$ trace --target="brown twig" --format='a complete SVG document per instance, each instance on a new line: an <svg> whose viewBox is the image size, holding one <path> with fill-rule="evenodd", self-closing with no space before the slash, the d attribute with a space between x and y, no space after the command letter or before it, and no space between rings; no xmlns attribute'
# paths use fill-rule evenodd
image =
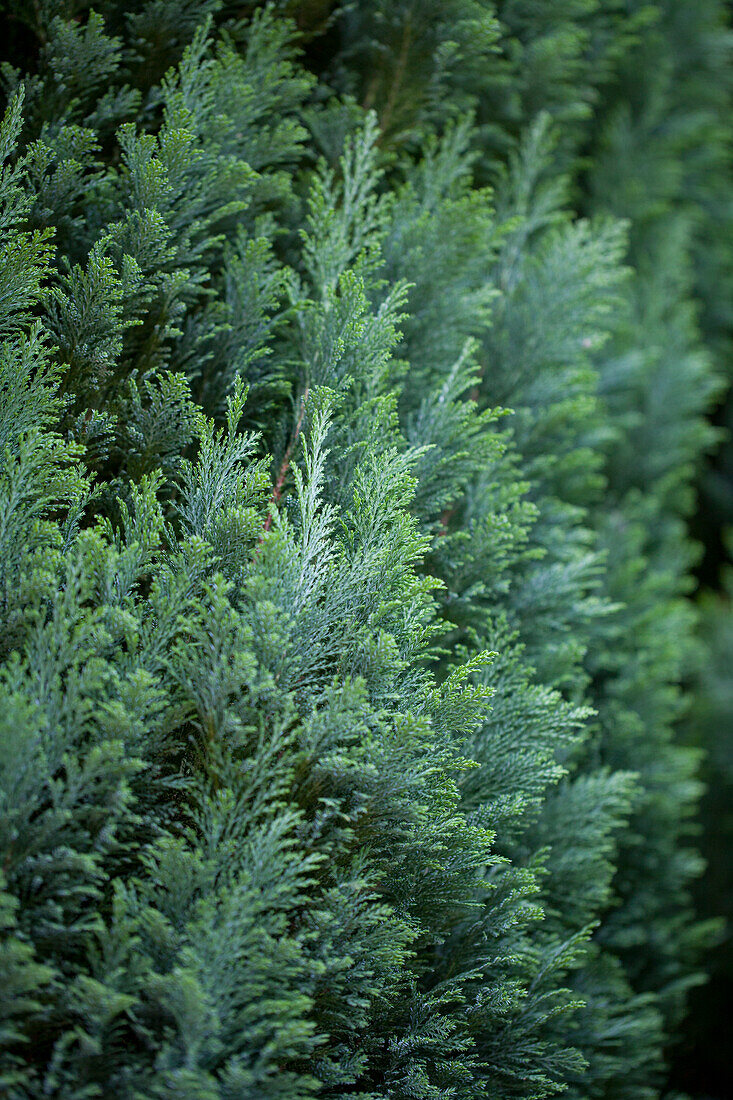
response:
<svg viewBox="0 0 733 1100"><path fill-rule="evenodd" d="M440 529L438 534L442 537L446 537L449 532L449 524L455 512L455 507L453 506L445 509L441 514L439 520Z"/></svg>
<svg viewBox="0 0 733 1100"><path fill-rule="evenodd" d="M272 506L278 504L280 499L289 468L294 448L298 440L301 430L305 412L305 405L310 391L307 386L300 401L300 410L293 436L286 449L271 497L271 506L263 528L263 534L270 529L273 515Z"/></svg>

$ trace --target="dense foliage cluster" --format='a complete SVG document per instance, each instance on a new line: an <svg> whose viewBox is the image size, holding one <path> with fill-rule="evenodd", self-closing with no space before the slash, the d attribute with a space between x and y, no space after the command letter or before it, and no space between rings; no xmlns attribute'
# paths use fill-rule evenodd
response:
<svg viewBox="0 0 733 1100"><path fill-rule="evenodd" d="M700 751L679 736L687 681L701 661L689 591L697 552L687 532L695 475L717 436L705 418L724 385L718 364L729 324L725 240L730 231L728 33L722 0L500 0L284 0L268 4L199 0L19 0L5 5L5 115L0 134L0 596L4 627L0 641L0 1091L10 1099L210 1100L542 1100L652 1100L665 1090L665 1057L718 926L693 914Z"/></svg>

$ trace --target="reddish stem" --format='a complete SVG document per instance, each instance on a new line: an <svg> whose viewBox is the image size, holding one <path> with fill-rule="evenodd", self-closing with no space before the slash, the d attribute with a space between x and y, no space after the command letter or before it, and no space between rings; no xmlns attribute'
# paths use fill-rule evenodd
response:
<svg viewBox="0 0 733 1100"><path fill-rule="evenodd" d="M286 449L271 498L271 505L277 505L280 499L291 461L293 450L299 437L305 413L305 406L309 393L307 386L301 399L300 411L293 436ZM263 533L268 531L271 526L273 513L271 507L264 524Z"/></svg>

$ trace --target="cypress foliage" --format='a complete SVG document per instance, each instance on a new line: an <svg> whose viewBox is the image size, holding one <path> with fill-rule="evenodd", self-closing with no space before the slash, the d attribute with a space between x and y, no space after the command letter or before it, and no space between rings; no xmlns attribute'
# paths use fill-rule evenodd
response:
<svg viewBox="0 0 733 1100"><path fill-rule="evenodd" d="M701 913L713 916L730 914L733 883L730 854L733 826L730 807L733 778L730 735L733 704L729 674L733 643L731 632L731 578L729 568L723 576L725 586L722 592L705 591L700 600L699 636L707 643L701 649L696 670L696 696L688 722L690 742L704 752L702 773L707 785L701 808L702 825L701 848L706 861L705 874L697 885L696 898ZM677 1057L677 1074L692 1095L724 1095L727 1087L728 1068L722 1045L730 1003L730 978L733 971L729 922L709 958L710 983L693 994L691 1015L685 1026Z"/></svg>
<svg viewBox="0 0 733 1100"><path fill-rule="evenodd" d="M709 203L722 203L725 155L713 75L679 85L689 51L723 24L720 5L643 4L423 3L99 3L9 5L14 58L2 68L8 103L2 134L0 593L4 615L0 685L0 967L11 995L0 1013L0 1083L8 1097L437 1098L659 1097L665 1053L711 932L690 910L697 753L677 742L682 680L695 655L688 580L695 556L685 529L693 475L713 436L703 421L716 387L691 295L715 282L704 262L711 223L696 224L711 163L718 173ZM703 139L689 123L705 112ZM656 190L642 184L653 162Z"/></svg>

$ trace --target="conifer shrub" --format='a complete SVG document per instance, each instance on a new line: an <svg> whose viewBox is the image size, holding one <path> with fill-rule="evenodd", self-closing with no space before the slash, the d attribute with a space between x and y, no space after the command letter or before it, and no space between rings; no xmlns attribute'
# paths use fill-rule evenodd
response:
<svg viewBox="0 0 733 1100"><path fill-rule="evenodd" d="M720 102L706 84L677 86L691 37L674 4L388 3L52 2L7 4L6 110L2 129L0 315L0 590L5 628L0 641L0 973L0 1085L8 1098L337 1098L638 1100L662 1095L665 1055L712 932L691 910L699 755L676 736L695 645L690 601L692 480L714 437L704 420L718 385L692 299L714 282L703 261L711 223L699 216L711 162L720 169L711 203L723 201ZM722 24L720 4L681 5L700 38ZM712 148L706 161L690 117L704 108Z"/></svg>
<svg viewBox="0 0 733 1100"><path fill-rule="evenodd" d="M705 916L730 915L733 896L733 873L730 856L733 833L732 796L733 790L733 760L731 734L733 726L733 697L730 674L733 651L733 616L731 612L731 578L729 569L723 574L724 588L721 592L706 591L701 595L699 634L705 642L698 655L695 681L696 693L687 723L690 742L704 752L702 774L706 787L701 807L701 847L706 866L704 876L697 882L696 899L699 910ZM727 1087L728 1068L723 1045L728 1019L733 958L730 923L726 922L713 951L706 958L710 982L694 992L691 1002L691 1013L683 1031L683 1039L676 1054L676 1074L693 1095L723 1096Z"/></svg>

